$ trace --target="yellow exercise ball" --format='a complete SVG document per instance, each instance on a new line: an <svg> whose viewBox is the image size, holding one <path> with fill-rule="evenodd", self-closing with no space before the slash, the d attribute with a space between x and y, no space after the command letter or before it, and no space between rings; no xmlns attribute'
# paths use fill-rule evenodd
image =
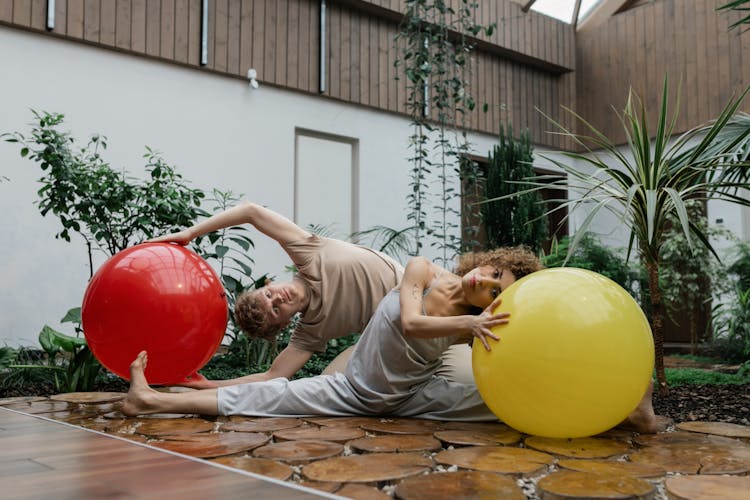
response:
<svg viewBox="0 0 750 500"><path fill-rule="evenodd" d="M492 330L501 340L490 342L492 350L488 352L479 341L473 344L473 372L481 396L492 412L503 422L524 433L552 438L570 438L594 435L617 425L635 409L647 390L653 370L654 352L651 330L645 315L631 296L615 282L597 273L575 268L550 268L529 275L515 282L502 293L502 302L497 310L510 313L510 322Z"/></svg>

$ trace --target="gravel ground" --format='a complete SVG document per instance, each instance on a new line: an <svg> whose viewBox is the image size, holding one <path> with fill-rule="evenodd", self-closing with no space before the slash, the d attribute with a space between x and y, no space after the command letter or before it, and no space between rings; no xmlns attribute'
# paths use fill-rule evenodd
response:
<svg viewBox="0 0 750 500"><path fill-rule="evenodd" d="M711 385L671 387L668 397L661 397L655 394L653 398L653 404L656 413L670 418L677 422L682 422L698 420L707 421L727 422L737 424L750 425L750 384L743 385Z"/></svg>

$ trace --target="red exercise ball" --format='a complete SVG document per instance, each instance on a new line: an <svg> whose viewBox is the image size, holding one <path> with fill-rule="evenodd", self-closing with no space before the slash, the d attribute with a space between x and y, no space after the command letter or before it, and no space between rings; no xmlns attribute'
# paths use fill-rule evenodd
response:
<svg viewBox="0 0 750 500"><path fill-rule="evenodd" d="M218 347L224 335L227 321L227 303L223 286L213 269L197 254L181 246L167 243L145 243L119 252L104 263L91 279L84 296L82 308L82 320L85 337L92 352L106 368L125 379L129 379L129 366L140 351L147 350L149 359L145 375L150 384L174 384L184 381L207 363Z"/></svg>

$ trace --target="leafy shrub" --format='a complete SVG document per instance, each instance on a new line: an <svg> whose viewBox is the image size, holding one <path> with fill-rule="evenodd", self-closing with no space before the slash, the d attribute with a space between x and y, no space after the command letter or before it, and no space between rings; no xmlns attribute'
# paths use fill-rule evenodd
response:
<svg viewBox="0 0 750 500"><path fill-rule="evenodd" d="M750 288L743 291L738 287L733 298L729 303L721 303L714 308L712 322L714 329L714 340L712 349L724 359L734 362L750 361Z"/></svg>
<svg viewBox="0 0 750 500"><path fill-rule="evenodd" d="M730 362L743 362L750 363L750 246L746 243L738 243L735 247L733 253L733 262L727 266L725 279L731 291L723 294L717 304L713 307L711 320L714 334L714 338L711 347L715 354Z"/></svg>
<svg viewBox="0 0 750 500"><path fill-rule="evenodd" d="M315 353L307 363L303 367L294 378L300 378L319 375L339 354L349 347L356 344L360 334L352 334L347 336L331 340L327 343L325 352L321 353Z"/></svg>
<svg viewBox="0 0 750 500"><path fill-rule="evenodd" d="M552 246L550 253L542 256L542 263L547 267L559 267L566 266L591 270L609 278L617 283L635 297L637 296L639 271L636 267L628 264L618 251L603 245L592 233L587 233L582 238L572 254L568 256L570 240L567 236Z"/></svg>
<svg viewBox="0 0 750 500"><path fill-rule="evenodd" d="M689 242L676 215L671 213L668 217L670 225L665 234L664 241L660 249L661 263L659 273L659 286L667 314L673 322L677 323L675 316L678 312L683 314L687 322L679 322L680 327L689 330L692 350L696 353L699 340L704 336L705 328L700 319L712 299L726 292L726 274L724 267L705 245L701 245L694 235ZM703 203L691 200L685 203L690 222L710 239L715 240L732 237L730 232L726 229L709 225Z"/></svg>
<svg viewBox="0 0 750 500"><path fill-rule="evenodd" d="M229 345L226 353L212 358L206 366L200 370L203 375L209 379L231 379L268 370L273 360L280 351L287 347L292 333L296 324L296 319L280 333L274 342L257 339L250 339L245 335L240 335ZM329 341L324 352L314 354L297 374L293 378L301 378L319 375L343 350L356 343L360 334L350 335Z"/></svg>
<svg viewBox="0 0 750 500"><path fill-rule="evenodd" d="M741 374L730 374L692 368L666 368L665 370L667 381L670 386L692 385L706 385L710 384L727 385L740 385L750 383L750 376Z"/></svg>
<svg viewBox="0 0 750 500"><path fill-rule="evenodd" d="M93 250L99 249L109 256L153 236L173 231L191 224L199 216L207 213L198 207L205 196L203 190L190 188L175 168L165 163L158 152L146 147L146 180L135 179L119 169L114 169L100 156L107 146L106 137L95 133L86 146L79 147L70 133L60 130L64 122L64 114L33 111L36 120L29 137L19 132L0 134L4 141L21 144L20 154L38 163L43 173L40 183L38 207L42 215L52 214L58 217L62 228L54 237L70 241L71 232L79 234L87 244L90 275L93 275Z"/></svg>
<svg viewBox="0 0 750 500"><path fill-rule="evenodd" d="M47 356L28 356L29 350L5 348L0 356L0 370L16 371L21 380L29 379L32 371L47 371L50 376L41 378L52 383L56 392L63 391L67 392L88 391L92 390L102 367L88 347L84 338L79 336L75 337L64 334L45 325L39 335L39 342ZM81 333L80 324L80 308L74 308L69 311L61 321L75 323L77 333Z"/></svg>
<svg viewBox="0 0 750 500"><path fill-rule="evenodd" d="M740 242L735 245L732 257L732 263L727 268L727 273L736 279L738 285L741 290L746 290L750 289L750 244L744 242Z"/></svg>

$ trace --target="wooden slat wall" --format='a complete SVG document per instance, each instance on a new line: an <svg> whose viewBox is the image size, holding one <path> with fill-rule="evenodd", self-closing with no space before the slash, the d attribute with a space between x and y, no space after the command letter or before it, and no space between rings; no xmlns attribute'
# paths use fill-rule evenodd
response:
<svg viewBox="0 0 750 500"><path fill-rule="evenodd" d="M200 20L201 0L55 0L55 27L52 34L85 41L94 44L161 58L187 64L198 65L200 52ZM0 22L45 32L47 0L0 0Z"/></svg>
<svg viewBox="0 0 750 500"><path fill-rule="evenodd" d="M545 133L550 127L535 108L557 116L560 105L573 105L576 90L570 69L575 67L574 31L569 25L535 13L523 13L519 4L506 0L481 2L475 12L477 22L484 25L496 22L498 28L491 37L482 36L474 57L472 88L478 107L466 118L470 129L496 134L501 124L512 124L516 130L530 128L534 142L551 147L568 147L560 139ZM210 0L208 11L208 70L244 78L249 68L255 68L261 83L317 94L319 89L319 2L315 0ZM327 8L325 96L401 114L406 111L407 88L406 79L396 80L395 60L400 56L393 40L399 29L399 11L404 8L405 0L328 0ZM196 67L200 66L201 0L56 0L55 35ZM44 32L47 2L43 0L0 0L0 22ZM460 0L451 0L454 8L459 9ZM481 110L486 102L489 108L487 114Z"/></svg>
<svg viewBox="0 0 750 500"><path fill-rule="evenodd" d="M725 0L654 0L615 15L594 29L579 31L577 42L577 111L609 137L622 144L626 139L612 108L623 110L631 86L645 102L654 126L661 99L661 92L665 74L669 75L672 104L680 88L680 115L675 132L682 132L717 117L732 95L741 92L750 82L750 57L743 60L742 53L750 54L750 33L735 29L729 32L728 27L739 16L714 10ZM750 111L750 100L746 100L743 110Z"/></svg>
<svg viewBox="0 0 750 500"><path fill-rule="evenodd" d="M475 19L477 23L486 26L493 22L497 23L497 30L489 37L482 35L478 38L494 45L531 57L571 69L575 68L574 54L566 50L561 46L550 43L552 38L545 35L555 30L565 28L566 24L533 11L523 12L521 3L508 0L484 0L477 2L478 7L475 13ZM369 3L396 12L404 12L406 8L406 0L372 0L359 2L350 0L348 4ZM462 5L462 0L448 0L448 5L457 13ZM456 17L448 15L447 21L450 22ZM514 32L516 36L507 36Z"/></svg>

